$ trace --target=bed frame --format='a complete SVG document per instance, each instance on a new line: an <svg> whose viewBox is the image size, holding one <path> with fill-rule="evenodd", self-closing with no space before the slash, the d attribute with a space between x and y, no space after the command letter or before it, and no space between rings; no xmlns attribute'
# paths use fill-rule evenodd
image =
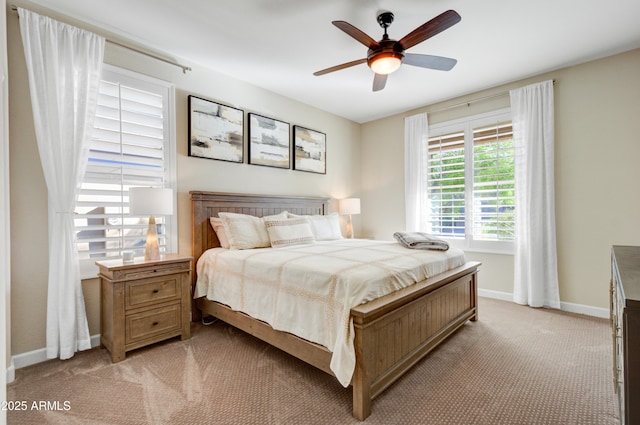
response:
<svg viewBox="0 0 640 425"><path fill-rule="evenodd" d="M474 321L478 320L477 299L477 278L478 262L468 262L462 266L351 309L355 330L356 368L351 382L353 391L353 416L363 421L371 412L371 401L427 354L469 320ZM300 215L327 214L328 199L311 197L286 197L204 192L190 192L192 201L192 245L193 255L196 260L208 249L219 245L217 237L209 223L209 218L221 212L232 212L262 216L276 214L284 210ZM203 312L214 316L332 375L330 368L331 352L325 348L288 333L275 330L265 323L242 313L234 311L222 304L200 298L193 303L192 316L194 321L199 320Z"/></svg>

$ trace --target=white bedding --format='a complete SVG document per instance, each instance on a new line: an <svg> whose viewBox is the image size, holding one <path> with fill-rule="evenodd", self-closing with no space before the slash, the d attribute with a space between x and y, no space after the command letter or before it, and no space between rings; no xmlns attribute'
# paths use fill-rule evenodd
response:
<svg viewBox="0 0 640 425"><path fill-rule="evenodd" d="M305 339L322 345L332 352L331 369L344 387L349 385L355 366L354 329L350 314L350 308L464 264L466 260L462 251L452 248L445 252L425 250L409 250L396 242L344 239L289 247L236 250L214 248L207 251L198 259L195 298L205 296L267 323L277 330L289 332Z"/></svg>

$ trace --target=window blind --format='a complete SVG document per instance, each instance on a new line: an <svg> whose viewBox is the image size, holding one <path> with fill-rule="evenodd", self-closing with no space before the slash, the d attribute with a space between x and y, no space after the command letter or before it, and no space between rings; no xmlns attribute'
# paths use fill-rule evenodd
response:
<svg viewBox="0 0 640 425"><path fill-rule="evenodd" d="M76 206L75 226L77 239L77 249L81 259L119 258L123 250L134 249L139 256L143 253L149 218L129 215L128 190L132 186L164 187L169 179L168 152L169 143L168 130L169 106L166 86L158 86L134 79L107 73L101 82L87 168ZM162 216L155 218L158 225L159 240L162 250L166 248L169 222Z"/></svg>
<svg viewBox="0 0 640 425"><path fill-rule="evenodd" d="M427 231L433 235L465 237L465 177L464 132L455 132L428 139L428 146L427 172L428 186L428 197L430 215L427 219Z"/></svg>
<svg viewBox="0 0 640 425"><path fill-rule="evenodd" d="M512 250L515 237L515 159L512 126L508 109L438 124L430 127L424 164L427 170L426 177L427 204L423 210L423 229L431 234L447 238L452 243L460 248L495 252L508 252Z"/></svg>
<svg viewBox="0 0 640 425"><path fill-rule="evenodd" d="M473 200L474 204L473 223L473 231L474 239L487 240L513 240L515 229L514 160L515 162L512 127L510 121L473 130Z"/></svg>

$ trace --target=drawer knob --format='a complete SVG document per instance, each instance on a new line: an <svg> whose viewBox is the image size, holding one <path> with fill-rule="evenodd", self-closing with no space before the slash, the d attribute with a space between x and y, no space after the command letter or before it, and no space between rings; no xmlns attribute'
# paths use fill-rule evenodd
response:
<svg viewBox="0 0 640 425"><path fill-rule="evenodd" d="M159 323L160 322L154 321L152 324L152 326L157 326Z"/></svg>
<svg viewBox="0 0 640 425"><path fill-rule="evenodd" d="M159 290L158 289L154 289L153 292L155 294L159 292Z"/></svg>

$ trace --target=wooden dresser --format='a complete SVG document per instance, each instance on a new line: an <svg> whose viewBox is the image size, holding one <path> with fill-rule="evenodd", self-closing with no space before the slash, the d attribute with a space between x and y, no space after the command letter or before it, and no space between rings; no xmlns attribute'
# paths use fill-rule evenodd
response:
<svg viewBox="0 0 640 425"><path fill-rule="evenodd" d="M98 261L101 290L101 344L110 351L113 363L125 359L125 352L179 335L183 341L190 338L190 314L191 298L190 294L192 257L166 254L160 260L148 261L137 257L133 263L124 263L120 260Z"/></svg>
<svg viewBox="0 0 640 425"><path fill-rule="evenodd" d="M613 364L614 388L618 396L620 417L620 424L640 424L640 247L630 246L613 246L612 253L611 302L610 314L612 324L613 344Z"/></svg>

